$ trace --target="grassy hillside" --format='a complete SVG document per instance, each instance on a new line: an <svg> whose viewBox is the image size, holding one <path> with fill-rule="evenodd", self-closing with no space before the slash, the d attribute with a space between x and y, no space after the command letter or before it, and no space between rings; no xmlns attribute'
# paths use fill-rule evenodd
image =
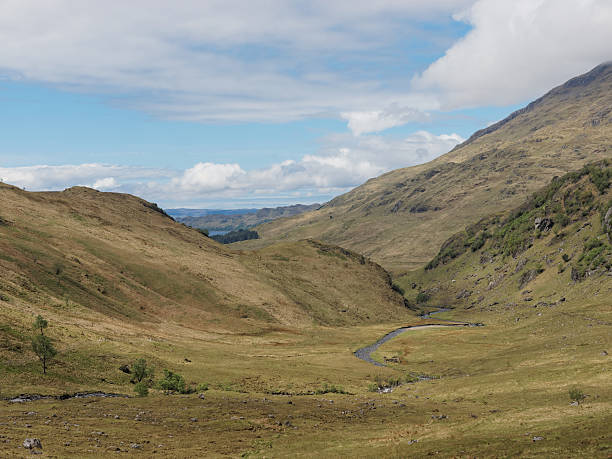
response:
<svg viewBox="0 0 612 459"><path fill-rule="evenodd" d="M413 303L418 292L432 297L421 309L441 302L454 304L454 310L427 320L406 314L383 269L352 252L313 241L288 242L252 253L234 252L167 218L152 205L133 197L75 188L62 193L29 193L2 185L0 284L0 398L26 393L58 394L88 389L133 395L132 377L118 368L145 357L159 379L165 367L184 376L188 387L201 386L197 393L170 396L154 388L148 397L45 400L20 404L0 399L0 456L24 457L23 439L40 437L46 456L98 457L119 452L147 457L473 457L610 457L612 394L608 352L612 351L608 236L605 209L611 196L609 166L602 165L559 179L513 214L494 217L451 239L457 253L399 280ZM386 367L376 367L354 357L353 352L400 326L441 322L441 318L485 323L485 327L459 327L412 330L384 344L373 356L381 362L392 358ZM30 324L36 313L43 313L51 324L45 333L55 341L59 353L44 376L29 346ZM570 406L569 389L580 388L586 396L579 406ZM387 394L369 391L379 382L401 384ZM538 273L521 288L517 284L530 270ZM571 266L581 273L573 282Z"/></svg>
<svg viewBox="0 0 612 459"><path fill-rule="evenodd" d="M491 213L517 206L531 193L547 183L554 177L579 168L588 162L610 157L612 153L612 64L607 63L556 88L518 112L478 133L448 153L427 164L396 170L371 180L348 193L333 199L319 210L256 227L262 239L240 244L244 247L258 247L279 240L294 240L311 237L352 249L368 256L396 274L423 265L433 257L441 243L459 229Z"/></svg>
<svg viewBox="0 0 612 459"><path fill-rule="evenodd" d="M363 308L371 310L372 320L399 318L402 313L401 298L390 289L388 275L377 265L341 249L307 241L274 248L261 253L242 253L229 250L196 231L175 222L154 205L129 195L102 193L87 188L72 188L63 192L31 193L6 185L0 185L2 217L0 248L0 290L10 303L21 301L47 308L78 312L89 311L118 319L154 325L167 321L203 330L244 331L258 329L268 323L299 326L363 323ZM301 287L287 285L297 281L294 267L296 263L314 275L302 280ZM365 299L353 289L357 284L368 285L372 295ZM329 281L337 277L344 282Z"/></svg>
<svg viewBox="0 0 612 459"><path fill-rule="evenodd" d="M555 179L548 185L533 195L523 204L508 214L498 214L483 219L449 238L442 246L438 254L422 269L409 273L397 281L415 301L419 292L430 298L428 303L452 305L468 309L528 307L532 308L553 307L569 299L577 301L585 296L603 295L610 302L612 287L612 194L610 187L612 180L612 162L605 160L584 167L580 170Z"/></svg>

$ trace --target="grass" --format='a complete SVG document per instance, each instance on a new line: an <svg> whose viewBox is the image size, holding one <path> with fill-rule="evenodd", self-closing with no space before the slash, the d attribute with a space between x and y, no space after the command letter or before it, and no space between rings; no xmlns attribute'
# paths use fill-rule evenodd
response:
<svg viewBox="0 0 612 459"><path fill-rule="evenodd" d="M198 394L166 396L154 388L147 397L46 401L18 405L0 401L0 435L9 442L0 444L1 455L18 455L23 437L40 437L47 455L92 457L118 449L164 457L223 456L281 457L396 456L538 456L608 457L612 447L608 429L612 404L612 389L603 349L610 349L611 312L603 299L580 304L567 302L541 316L531 307L477 313L487 327L413 330L382 345L379 355L398 355L401 361L390 368L377 368L355 358L350 352L400 323L341 329L318 328L297 333L279 332L272 336L195 343L179 336L169 339L155 360L148 355L156 347L111 335L102 354L114 355L113 364L122 362L132 346L142 349L158 369L169 365L189 383L205 379L211 383L202 400ZM94 382L94 374L80 386L61 377L63 366L43 382L58 392L89 388L132 394L128 380L112 365L105 369L107 380ZM368 393L368 383L399 381L391 394ZM579 407L569 405L568 390L578 386L588 395ZM408 374L436 374L438 379L405 382ZM15 383L4 371L1 377L4 396ZM453 311L455 319L472 320L476 313ZM100 362L81 363L86 373L92 373ZM310 395L270 395L273 391L286 394L314 393ZM137 452L129 446L133 443L143 446ZM352 395L339 393L339 385ZM42 377L32 387L42 386ZM189 441L196 436L204 441Z"/></svg>

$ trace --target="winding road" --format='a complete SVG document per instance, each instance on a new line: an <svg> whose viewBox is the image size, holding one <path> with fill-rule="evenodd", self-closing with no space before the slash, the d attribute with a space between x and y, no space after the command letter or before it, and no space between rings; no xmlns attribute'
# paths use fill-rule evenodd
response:
<svg viewBox="0 0 612 459"><path fill-rule="evenodd" d="M401 334L410 330L428 328L453 327L462 327L483 326L483 323L473 323L449 321L453 323L419 325L402 327L392 331L385 335L374 343L365 347L359 349L354 352L354 355L358 358L374 365L382 367L387 365L376 361L370 355L379 348L383 344ZM425 318L431 318L432 315L450 310L446 308L439 308L438 311L425 314L420 317Z"/></svg>

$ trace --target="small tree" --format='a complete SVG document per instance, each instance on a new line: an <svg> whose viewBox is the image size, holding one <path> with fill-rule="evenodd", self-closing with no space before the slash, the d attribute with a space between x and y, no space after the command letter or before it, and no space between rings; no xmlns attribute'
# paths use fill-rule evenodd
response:
<svg viewBox="0 0 612 459"><path fill-rule="evenodd" d="M36 330L40 330L40 334L44 336L44 329L48 327L48 322L40 315L38 315L35 320L33 324L33 329Z"/></svg>
<svg viewBox="0 0 612 459"><path fill-rule="evenodd" d="M132 366L133 374L134 375L132 380L137 383L142 382L145 378L153 377L153 369L148 367L147 368L147 363L144 358L140 358L134 362Z"/></svg>
<svg viewBox="0 0 612 459"><path fill-rule="evenodd" d="M569 390L569 396L572 401L578 403L576 404L580 404L586 397L586 396L583 391L578 388L573 388Z"/></svg>
<svg viewBox="0 0 612 459"><path fill-rule="evenodd" d="M48 327L48 322L40 315L38 315L33 324L33 328L38 331L40 331L40 334L35 334L32 338L32 348L35 354L37 355L41 362L43 367L43 373L46 374L47 364L49 360L56 356L57 352L53 346L50 338L44 335L44 329Z"/></svg>

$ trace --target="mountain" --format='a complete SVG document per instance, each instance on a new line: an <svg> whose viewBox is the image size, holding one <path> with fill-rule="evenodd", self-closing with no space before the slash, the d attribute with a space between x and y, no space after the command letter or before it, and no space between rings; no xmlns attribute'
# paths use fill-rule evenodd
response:
<svg viewBox="0 0 612 459"><path fill-rule="evenodd" d="M18 323L34 311L41 311L62 321L84 318L156 328L183 327L215 333L250 333L280 326L305 327L317 325L343 325L401 318L406 313L402 298L390 288L390 277L381 267L350 251L312 241L286 243L253 253L232 251L194 230L176 222L155 205L130 195L100 192L78 186L61 192L29 192L0 183L0 294L2 298L2 319ZM368 291L364 293L358 289L365 285Z"/></svg>
<svg viewBox="0 0 612 459"><path fill-rule="evenodd" d="M273 220L298 215L305 212L318 209L322 205L318 204L307 205L298 204L294 205L274 208L252 209L247 209L235 211L209 211L209 213L201 215L189 215L186 210L175 215L172 209L168 211L170 215L177 218L177 220L187 225L195 228L206 229L210 231L230 231L245 228L249 228Z"/></svg>
<svg viewBox="0 0 612 459"><path fill-rule="evenodd" d="M330 201L318 210L261 225L256 228L262 239L239 244L243 247L257 247L277 241L315 238L351 249L370 257L397 275L425 264L434 256L440 244L459 229L494 212L515 207L531 193L547 183L554 177L579 168L588 162L610 157L612 152L612 63L607 62L581 76L572 79L501 121L479 131L448 153L426 164L392 171L369 181L353 190Z"/></svg>
<svg viewBox="0 0 612 459"><path fill-rule="evenodd" d="M565 303L583 304L600 298L606 303L612 296L612 161L604 160L558 178L531 196L520 206L510 212L493 214L455 234L443 243L437 255L422 269L411 272L396 281L414 302L420 292L421 308L429 303L451 305L459 309L476 310L525 307L547 309Z"/></svg>

